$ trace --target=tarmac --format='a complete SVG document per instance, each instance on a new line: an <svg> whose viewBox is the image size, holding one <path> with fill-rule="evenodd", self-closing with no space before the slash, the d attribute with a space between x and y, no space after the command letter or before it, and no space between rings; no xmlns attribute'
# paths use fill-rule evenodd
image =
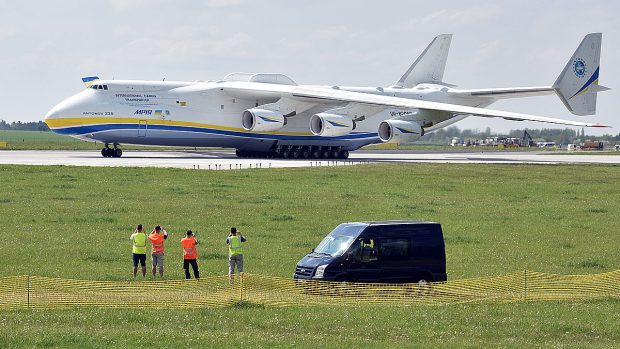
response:
<svg viewBox="0 0 620 349"><path fill-rule="evenodd" d="M585 164L589 163L604 164L620 164L620 155L597 155L573 153L564 155L560 153L520 151L452 152L440 151L359 151L351 152L350 158L346 160L306 159L293 160L289 159L257 159L237 158L232 150L182 151L163 150L159 151L124 151L122 158L103 158L98 151L52 151L17 150L13 151L0 151L0 164L85 166L100 167L152 167L219 170L248 169L336 166L344 166L373 163L397 162L404 163L506 164Z"/></svg>

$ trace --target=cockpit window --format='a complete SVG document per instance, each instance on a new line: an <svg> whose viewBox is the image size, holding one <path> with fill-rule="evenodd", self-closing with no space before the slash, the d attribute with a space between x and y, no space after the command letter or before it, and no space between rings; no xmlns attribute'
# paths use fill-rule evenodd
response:
<svg viewBox="0 0 620 349"><path fill-rule="evenodd" d="M108 90L108 86L106 85L92 85L87 88L90 88L96 90Z"/></svg>

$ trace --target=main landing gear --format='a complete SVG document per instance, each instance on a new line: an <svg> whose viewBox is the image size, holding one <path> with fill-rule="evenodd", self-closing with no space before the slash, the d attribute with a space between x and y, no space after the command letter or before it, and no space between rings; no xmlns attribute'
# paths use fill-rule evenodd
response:
<svg viewBox="0 0 620 349"><path fill-rule="evenodd" d="M113 148L109 148L109 144L106 143L104 147L101 151L101 155L104 157L111 157L120 158L122 155L122 150L118 147L119 145L114 143Z"/></svg>
<svg viewBox="0 0 620 349"><path fill-rule="evenodd" d="M340 147L320 146L278 146L268 152L249 151L238 149L236 151L236 156L242 158L272 158L295 159L347 159L349 156L349 152Z"/></svg>

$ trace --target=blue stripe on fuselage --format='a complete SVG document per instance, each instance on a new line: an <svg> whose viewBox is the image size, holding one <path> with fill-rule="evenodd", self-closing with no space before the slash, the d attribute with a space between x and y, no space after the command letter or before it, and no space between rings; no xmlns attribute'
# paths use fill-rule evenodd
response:
<svg viewBox="0 0 620 349"><path fill-rule="evenodd" d="M378 133L354 133L344 136L331 137L286 135L270 134L259 134L215 129L196 127L149 124L147 127L148 130L158 130L182 132L188 132L223 135L251 138L283 140L341 140L371 138L378 137ZM135 130L137 136L138 124L98 124L96 125L85 125L53 129L54 132L66 135L81 135L106 131L121 130Z"/></svg>

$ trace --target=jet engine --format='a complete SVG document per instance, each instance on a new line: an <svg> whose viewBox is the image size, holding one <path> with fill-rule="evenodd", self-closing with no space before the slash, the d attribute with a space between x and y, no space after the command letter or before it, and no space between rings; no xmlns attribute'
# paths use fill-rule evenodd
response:
<svg viewBox="0 0 620 349"><path fill-rule="evenodd" d="M380 140L385 143L398 143L413 142L419 139L424 133L423 129L418 123L411 121L388 119L380 123L378 133Z"/></svg>
<svg viewBox="0 0 620 349"><path fill-rule="evenodd" d="M352 118L346 115L340 115L328 113L320 113L313 115L310 119L310 129L313 134L319 136L328 137L343 136L349 134L355 127L355 123Z"/></svg>
<svg viewBox="0 0 620 349"><path fill-rule="evenodd" d="M282 113L268 109L253 108L243 111L242 120L242 125L244 129L248 131L263 132L276 131L282 128L285 124L285 119Z"/></svg>

